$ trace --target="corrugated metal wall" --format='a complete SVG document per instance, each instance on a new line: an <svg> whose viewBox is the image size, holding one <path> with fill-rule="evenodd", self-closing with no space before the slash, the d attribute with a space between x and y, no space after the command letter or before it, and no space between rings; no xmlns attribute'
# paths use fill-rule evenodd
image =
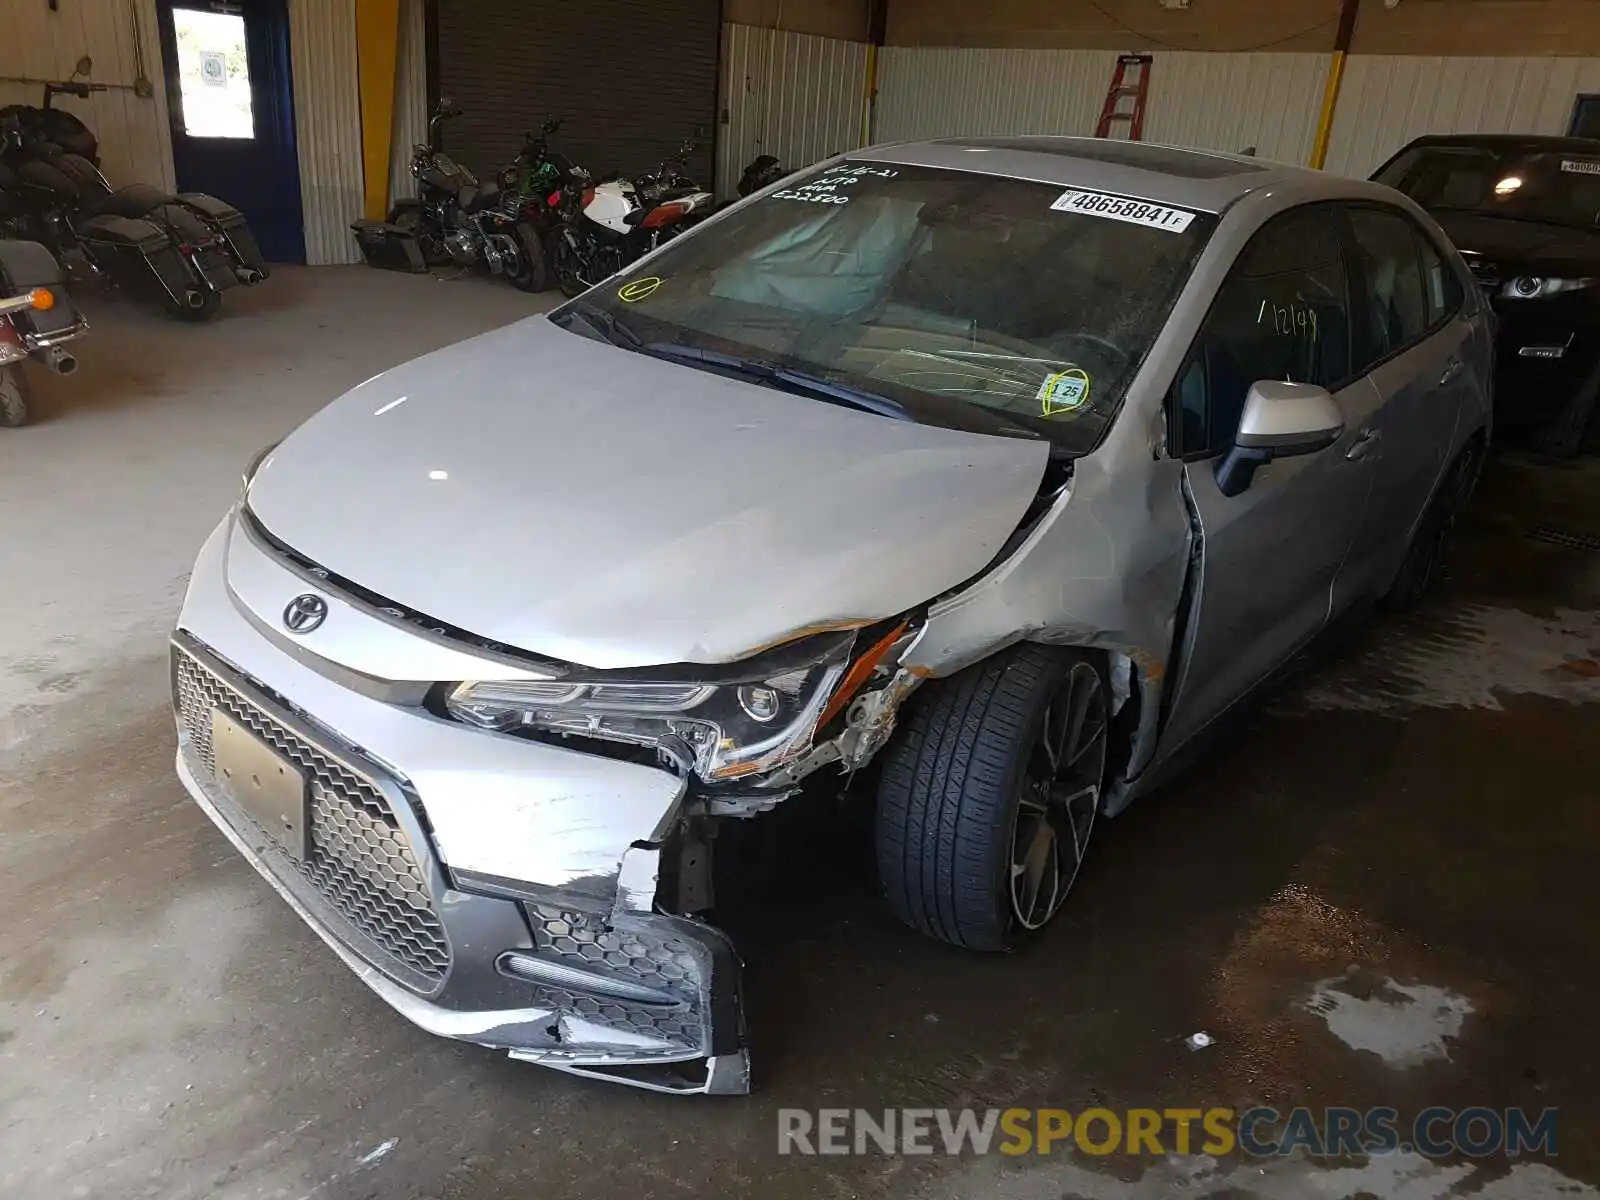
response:
<svg viewBox="0 0 1600 1200"><path fill-rule="evenodd" d="M410 173L411 147L427 139L428 93L424 0L401 0L395 104L390 161L389 202L415 194L415 182Z"/></svg>
<svg viewBox="0 0 1600 1200"><path fill-rule="evenodd" d="M720 120L715 187L719 196L732 197L745 166L759 154L774 154L786 167L797 169L860 145L867 51L865 43L730 23L723 25Z"/></svg>
<svg viewBox="0 0 1600 1200"><path fill-rule="evenodd" d="M1410 139L1428 133L1566 133L1577 94L1600 92L1600 58L1438 58L1362 55L1350 57L1331 138L1327 168L1341 173L1366 176Z"/></svg>
<svg viewBox="0 0 1600 1200"><path fill-rule="evenodd" d="M348 225L363 214L364 199L354 0L290 0L291 51L294 80L296 132L308 264L355 263L360 257Z"/></svg>
<svg viewBox="0 0 1600 1200"><path fill-rule="evenodd" d="M54 103L75 114L97 134L104 169L114 182L143 182L169 189L173 186L173 169L154 0L76 0L53 13L46 4L23 0L0 0L0 76L59 81L71 75L78 59L87 53L95 62L90 82L117 85L84 101L67 98ZM42 97L41 85L0 82L0 105L15 103L40 104ZM144 73L155 89L150 98L138 97L130 87L138 76L139 46L143 47ZM132 22L135 11L139 22L137 39Z"/></svg>
<svg viewBox="0 0 1600 1200"><path fill-rule="evenodd" d="M1118 58L1113 51L889 47L884 50L875 139L884 141L923 136L1022 133L1093 134ZM1254 144L1260 156L1293 162L1305 162L1311 150L1328 59L1327 55L1272 53L1242 54L1159 52L1152 67L1144 139L1234 152Z"/></svg>

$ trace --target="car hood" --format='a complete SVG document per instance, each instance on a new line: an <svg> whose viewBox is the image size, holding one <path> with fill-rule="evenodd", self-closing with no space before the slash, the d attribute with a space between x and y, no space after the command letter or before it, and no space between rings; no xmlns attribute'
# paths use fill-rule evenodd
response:
<svg viewBox="0 0 1600 1200"><path fill-rule="evenodd" d="M1496 269L1502 274L1600 274L1600 233L1467 213L1435 211L1432 215L1471 264L1481 262Z"/></svg>
<svg viewBox="0 0 1600 1200"><path fill-rule="evenodd" d="M404 608L521 650L598 668L731 661L822 624L883 619L926 601L984 569L1017 526L1040 485L1049 451L1044 442L972 434L899 421L662 361L566 332L539 316L436 352L362 383L301 426L263 461L248 488L247 506L269 534L318 565Z"/></svg>

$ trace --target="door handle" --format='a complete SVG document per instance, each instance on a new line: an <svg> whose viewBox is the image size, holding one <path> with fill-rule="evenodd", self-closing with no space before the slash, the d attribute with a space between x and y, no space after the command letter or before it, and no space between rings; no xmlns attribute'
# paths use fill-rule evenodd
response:
<svg viewBox="0 0 1600 1200"><path fill-rule="evenodd" d="M1380 436L1380 431L1374 428L1368 427L1361 430L1345 455L1346 460L1353 461L1363 458L1373 449Z"/></svg>
<svg viewBox="0 0 1600 1200"><path fill-rule="evenodd" d="M1447 362L1439 380L1440 386L1447 385L1456 378L1464 367L1464 363L1460 358L1452 357Z"/></svg>

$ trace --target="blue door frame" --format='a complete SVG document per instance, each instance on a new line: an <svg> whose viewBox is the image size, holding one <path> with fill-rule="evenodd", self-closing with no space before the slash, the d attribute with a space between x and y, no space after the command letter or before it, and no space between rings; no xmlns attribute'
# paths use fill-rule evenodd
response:
<svg viewBox="0 0 1600 1200"><path fill-rule="evenodd" d="M236 207L246 216L267 261L284 263L305 262L304 225L295 130L287 0L158 0L159 24L164 63L175 174L179 190L209 193ZM244 18L254 134L253 138L194 137L186 132L173 9L236 14Z"/></svg>

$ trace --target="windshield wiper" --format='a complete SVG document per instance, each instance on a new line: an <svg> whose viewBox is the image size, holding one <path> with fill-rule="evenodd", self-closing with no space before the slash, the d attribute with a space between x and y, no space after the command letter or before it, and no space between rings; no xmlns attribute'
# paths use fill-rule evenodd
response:
<svg viewBox="0 0 1600 1200"><path fill-rule="evenodd" d="M660 342L636 344L640 352L671 361L696 364L751 380L779 385L789 390L854 407L898 420L915 421L914 417L900 404L882 395L760 359L747 358L696 347Z"/></svg>
<svg viewBox="0 0 1600 1200"><path fill-rule="evenodd" d="M611 344L634 350L642 348L642 340L635 332L619 322L613 313L582 301L574 301L568 305L566 311L556 315L564 319L573 316L582 320Z"/></svg>

